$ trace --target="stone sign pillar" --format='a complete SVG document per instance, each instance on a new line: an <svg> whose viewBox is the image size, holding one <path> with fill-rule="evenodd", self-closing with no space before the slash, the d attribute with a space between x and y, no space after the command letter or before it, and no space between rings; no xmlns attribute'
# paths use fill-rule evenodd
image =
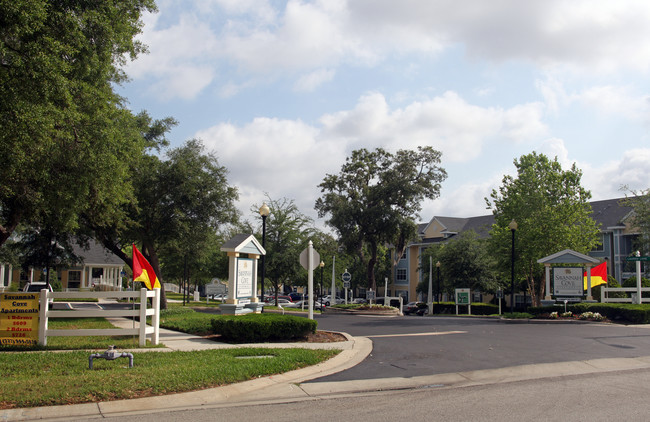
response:
<svg viewBox="0 0 650 422"><path fill-rule="evenodd" d="M263 306L259 301L257 295L257 261L261 255L265 255L265 251L253 235L239 234L228 241L222 246L221 251L226 252L229 259L228 297L225 303L219 306L222 314L233 314L238 315L252 312L261 313ZM241 255L247 255L246 259Z"/></svg>

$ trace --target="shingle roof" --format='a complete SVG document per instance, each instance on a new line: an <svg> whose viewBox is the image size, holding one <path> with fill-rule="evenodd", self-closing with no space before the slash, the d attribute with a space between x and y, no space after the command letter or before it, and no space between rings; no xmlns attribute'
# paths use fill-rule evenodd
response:
<svg viewBox="0 0 650 422"><path fill-rule="evenodd" d="M624 220L632 212L632 208L624 203L625 198L618 198L591 202L592 210L591 216L596 222L601 224L601 230L605 230L609 227L620 226L624 224ZM448 233L461 233L469 230L473 230L482 238L488 237L492 226L495 222L494 214L467 218L445 217L436 216L435 219L443 225ZM420 233L423 233L428 224L419 224ZM428 239L424 239L420 241L426 243Z"/></svg>
<svg viewBox="0 0 650 422"><path fill-rule="evenodd" d="M625 198L614 199L597 201L590 202L593 210L592 217L596 222L601 224L601 230L604 230L610 227L623 225L625 218L632 212L632 208L624 203Z"/></svg>
<svg viewBox="0 0 650 422"><path fill-rule="evenodd" d="M85 248L76 244L73 245L74 253L82 258L82 262L86 265L96 266L107 265L126 265L124 261L106 249L100 244L92 239L88 239L88 249Z"/></svg>

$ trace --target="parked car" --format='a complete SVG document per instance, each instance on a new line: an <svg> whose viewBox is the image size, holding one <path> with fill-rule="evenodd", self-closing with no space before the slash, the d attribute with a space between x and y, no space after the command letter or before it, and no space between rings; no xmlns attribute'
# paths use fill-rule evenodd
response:
<svg viewBox="0 0 650 422"><path fill-rule="evenodd" d="M331 304L331 295L327 295L322 298L322 301L325 306L330 306ZM335 300L335 304L341 304L345 303L345 300L340 298L341 297L336 297Z"/></svg>
<svg viewBox="0 0 650 422"><path fill-rule="evenodd" d="M406 315L412 314L417 312L419 308L418 307L418 303L416 302L410 302L403 306L403 314Z"/></svg>
<svg viewBox="0 0 650 422"><path fill-rule="evenodd" d="M48 284L44 283L33 283L29 282L23 287L23 292L32 292L39 293L43 289L47 289ZM49 298L48 301L49 303L53 303L53 298ZM49 291L52 292L53 290L51 285L49 285Z"/></svg>
<svg viewBox="0 0 650 422"><path fill-rule="evenodd" d="M282 298L278 298L277 303L279 305L284 307L285 306L294 303L289 300L290 299ZM269 305L273 306L276 303L274 298L270 298L272 299L266 301L266 304Z"/></svg>
<svg viewBox="0 0 650 422"><path fill-rule="evenodd" d="M309 305L309 301L307 300L299 300L301 301L294 302L286 305L283 305L283 307L292 308L301 308L308 309ZM322 305L318 302L314 302L313 309L319 309Z"/></svg>
<svg viewBox="0 0 650 422"><path fill-rule="evenodd" d="M287 295L290 297L291 301L295 302L298 301L303 300L303 297L308 295L304 295L303 293L293 292L292 292Z"/></svg>
<svg viewBox="0 0 650 422"><path fill-rule="evenodd" d="M275 303L275 296L273 295L269 296L265 296L265 302L268 303ZM282 299L288 302L292 302L291 298L290 296L280 295L278 296L278 300Z"/></svg>
<svg viewBox="0 0 650 422"><path fill-rule="evenodd" d="M369 302L366 299L362 298L356 298L350 303L355 304L365 304Z"/></svg>

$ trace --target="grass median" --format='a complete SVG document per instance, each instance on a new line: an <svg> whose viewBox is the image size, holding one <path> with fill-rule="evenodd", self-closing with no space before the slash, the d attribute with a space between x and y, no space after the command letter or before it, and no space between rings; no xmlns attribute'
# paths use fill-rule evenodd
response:
<svg viewBox="0 0 650 422"><path fill-rule="evenodd" d="M111 361L97 358L93 360L93 369L89 370L89 358L92 350L104 351L109 345L115 345L118 350L137 349L137 339L130 336L114 337L54 337L48 338L48 349L89 349L64 352L43 351L36 348L17 351L0 346L0 409L73 404L154 396L210 388L285 372L317 364L338 354L340 350L315 350L296 348L288 349L244 348L181 352L157 352L147 348L132 352L134 357L134 367L128 368L128 358L120 358ZM111 328L112 324L101 318L50 319L50 328ZM169 318L190 323L177 329L191 332L208 323L212 316L198 313L189 313L180 318Z"/></svg>
<svg viewBox="0 0 650 422"><path fill-rule="evenodd" d="M93 370L89 369L89 352L75 351L64 353L43 352L23 353L2 353L0 359L0 409L73 404L154 396L210 388L285 372L316 364L335 355L340 351L297 349L238 348L185 352L148 352L134 353L134 368L128 368L128 358L119 358L115 360L93 359Z"/></svg>

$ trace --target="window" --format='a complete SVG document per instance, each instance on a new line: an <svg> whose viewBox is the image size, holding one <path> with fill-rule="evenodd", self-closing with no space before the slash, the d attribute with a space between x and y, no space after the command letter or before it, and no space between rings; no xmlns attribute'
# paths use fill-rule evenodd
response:
<svg viewBox="0 0 650 422"><path fill-rule="evenodd" d="M67 287L70 288L80 288L81 276L81 271L68 271L68 283Z"/></svg>
<svg viewBox="0 0 650 422"><path fill-rule="evenodd" d="M406 268L397 268L396 279L397 282L400 283L405 283L407 280L407 272Z"/></svg>
<svg viewBox="0 0 650 422"><path fill-rule="evenodd" d="M606 234L602 233L600 233L599 236L599 242L600 244L595 246L592 250L594 252L603 252L605 249L605 242L607 241L607 237Z"/></svg>

